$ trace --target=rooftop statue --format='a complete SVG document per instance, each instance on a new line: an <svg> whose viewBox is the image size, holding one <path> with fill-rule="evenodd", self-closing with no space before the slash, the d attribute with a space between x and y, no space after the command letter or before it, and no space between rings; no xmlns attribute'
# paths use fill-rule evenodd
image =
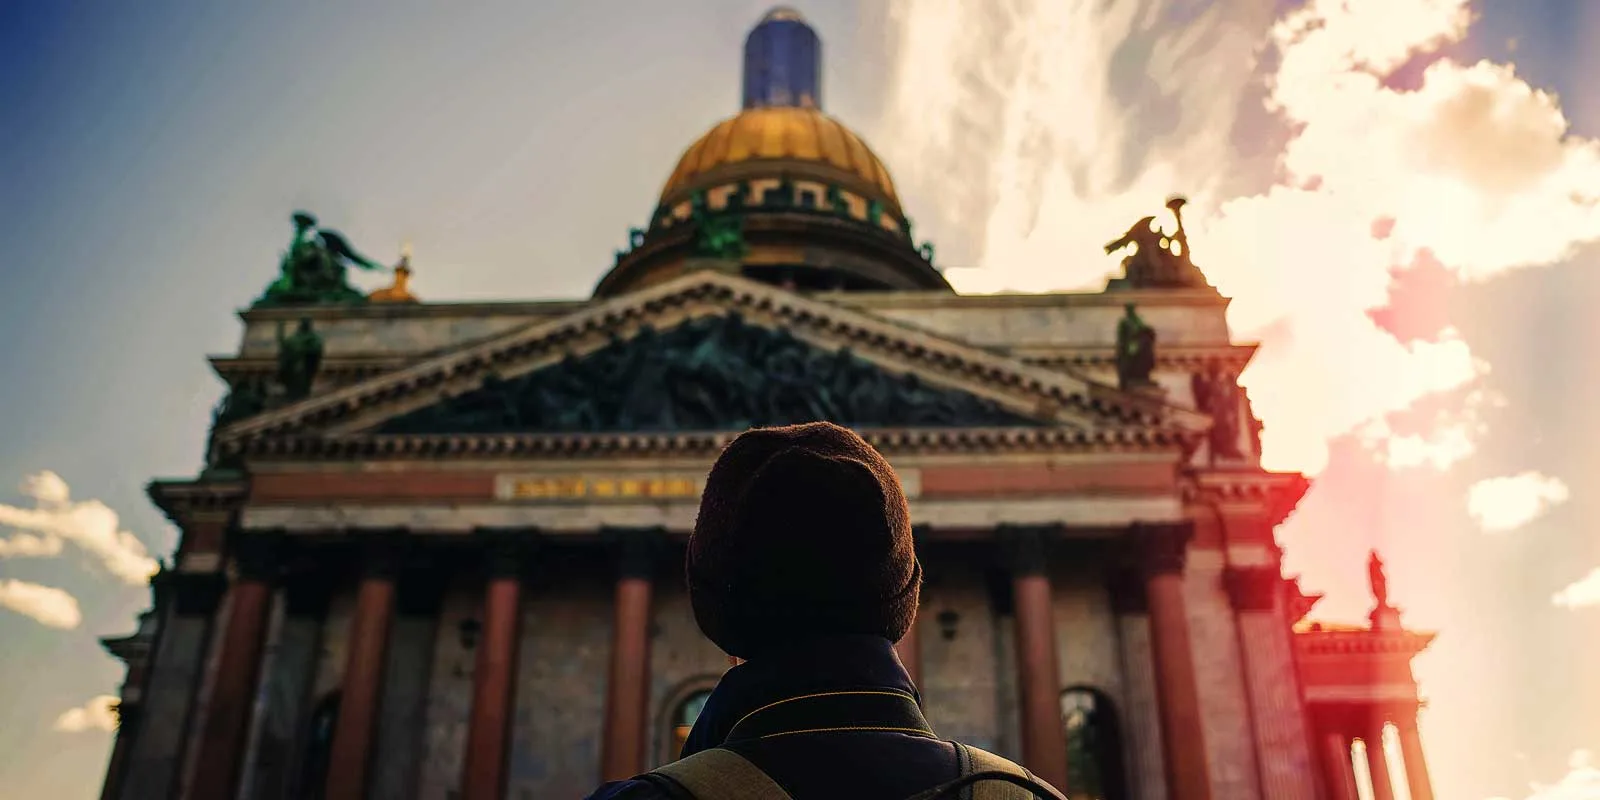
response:
<svg viewBox="0 0 1600 800"><path fill-rule="evenodd" d="M1154 351L1156 336L1155 330L1137 315L1135 304L1127 302L1125 315L1118 323L1116 337L1116 350L1115 359L1119 387L1124 389L1153 386L1151 376L1155 363Z"/></svg>
<svg viewBox="0 0 1600 800"><path fill-rule="evenodd" d="M695 254L702 257L731 260L741 260L747 251L743 237L743 216L736 212L713 213L709 210L704 191L694 193L691 200L691 220L697 228L694 250Z"/></svg>
<svg viewBox="0 0 1600 800"><path fill-rule="evenodd" d="M1384 569L1384 564L1375 549L1369 555L1368 566L1369 582L1378 609L1385 609L1390 608L1387 580Z"/></svg>
<svg viewBox="0 0 1600 800"><path fill-rule="evenodd" d="M374 271L384 270L382 266L358 254L337 231L318 228L316 217L299 210L292 215L295 230L294 237L280 264L280 275L255 303L256 307L317 304L363 303L366 299L365 294L350 286L346 279L346 269L352 267Z"/></svg>
<svg viewBox="0 0 1600 800"><path fill-rule="evenodd" d="M322 359L324 347L322 337L314 331L310 318L301 318L294 334L285 336L281 321L278 330L278 381L283 387L285 399L292 402L309 396Z"/></svg>
<svg viewBox="0 0 1600 800"><path fill-rule="evenodd" d="M1105 253L1111 254L1131 246L1136 249L1122 260L1124 276L1112 281L1110 288L1198 287L1208 285L1204 276L1192 262L1186 232L1183 226L1182 209L1187 202L1183 197L1175 196L1168 200L1166 207L1172 212L1177 223L1176 231L1170 235L1155 225L1155 216L1148 216L1141 219L1119 238L1105 245Z"/></svg>

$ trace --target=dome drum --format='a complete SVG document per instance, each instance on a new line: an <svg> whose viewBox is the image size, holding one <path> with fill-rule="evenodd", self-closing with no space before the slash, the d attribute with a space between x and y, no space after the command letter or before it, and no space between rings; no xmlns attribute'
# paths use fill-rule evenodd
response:
<svg viewBox="0 0 1600 800"><path fill-rule="evenodd" d="M752 279L807 290L913 290L951 292L948 282L916 251L911 248L903 232L882 228L874 229L861 222L815 210L795 208L744 215L742 232L748 252L734 264L718 264L718 268L731 268ZM657 284L716 261L694 255L698 226L687 218L653 229L631 250L619 252L616 264L595 289L595 297L613 296Z"/></svg>

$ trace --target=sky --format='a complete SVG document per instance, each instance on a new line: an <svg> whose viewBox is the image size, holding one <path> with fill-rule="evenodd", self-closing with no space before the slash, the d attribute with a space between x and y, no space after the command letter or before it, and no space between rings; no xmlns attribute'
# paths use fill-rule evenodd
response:
<svg viewBox="0 0 1600 800"><path fill-rule="evenodd" d="M1379 547L1408 625L1440 633L1416 667L1428 702L1423 731L1441 800L1598 798L1600 777L1585 754L1600 744L1600 540L1584 524L1600 517L1589 487L1600 470L1592 405L1600 374L1579 351L1599 336L1600 239L1600 89L1593 89L1600 5L1578 0L1243 0L1211 4L1194 0L814 0L800 6L825 41L824 106L865 135L892 169L908 211L963 291L1097 289L1115 266L1098 248L1175 192L1187 193L1195 260L1227 296L1235 337L1263 344L1244 381L1264 422L1268 465L1316 475L1316 485L1280 533L1288 570L1326 597L1317 616L1356 622L1367 612L1364 558ZM467 11L418 2L58 4L0 3L0 410L0 797L95 797L110 744L105 703L123 676L96 637L126 633L149 600L140 576L175 544L175 532L142 495L150 477L193 475L220 385L203 358L237 346L236 314L270 281L295 208L309 208L368 255L389 262L411 241L417 293L430 300L586 297L632 226L643 224L682 147L737 107L739 45L766 2L687 0L669 6L601 0L578 4L478 3Z"/></svg>

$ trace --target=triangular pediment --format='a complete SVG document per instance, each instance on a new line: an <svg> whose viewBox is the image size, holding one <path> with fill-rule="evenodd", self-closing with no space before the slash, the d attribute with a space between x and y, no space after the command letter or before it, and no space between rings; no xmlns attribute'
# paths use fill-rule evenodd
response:
<svg viewBox="0 0 1600 800"><path fill-rule="evenodd" d="M1037 426L1095 432L1141 430L1190 438L1210 425L1207 417L1146 396L1122 392L1068 371L1035 367L998 353L740 277L705 271L577 310L229 425L217 434L220 443L284 436L443 432L538 431L592 431L741 429L748 424L777 424L820 412L852 426L897 428ZM595 390L593 400L547 401L538 397L581 399L580 386Z"/></svg>
<svg viewBox="0 0 1600 800"><path fill-rule="evenodd" d="M846 348L831 351L810 344L787 331L751 324L735 312L691 317L664 331L644 324L629 338L619 337L582 356L571 356L508 379L491 374L478 388L388 420L374 430L379 434L664 432L730 430L825 420L852 427L984 427L1039 426L1049 423L969 392L929 383L915 372L892 372Z"/></svg>

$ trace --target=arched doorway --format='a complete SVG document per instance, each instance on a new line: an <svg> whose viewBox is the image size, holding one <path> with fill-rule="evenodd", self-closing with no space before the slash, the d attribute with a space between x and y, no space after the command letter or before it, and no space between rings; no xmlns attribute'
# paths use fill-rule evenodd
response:
<svg viewBox="0 0 1600 800"><path fill-rule="evenodd" d="M1127 800L1120 727L1114 707L1106 693L1089 687L1071 687L1061 694L1062 721L1066 734L1068 753L1068 795L1071 800Z"/></svg>
<svg viewBox="0 0 1600 800"><path fill-rule="evenodd" d="M695 722L702 711L711 693L711 688L699 688L691 691L682 697L671 709L669 718L668 745L668 752L664 754L666 761L676 760L681 753Z"/></svg>

